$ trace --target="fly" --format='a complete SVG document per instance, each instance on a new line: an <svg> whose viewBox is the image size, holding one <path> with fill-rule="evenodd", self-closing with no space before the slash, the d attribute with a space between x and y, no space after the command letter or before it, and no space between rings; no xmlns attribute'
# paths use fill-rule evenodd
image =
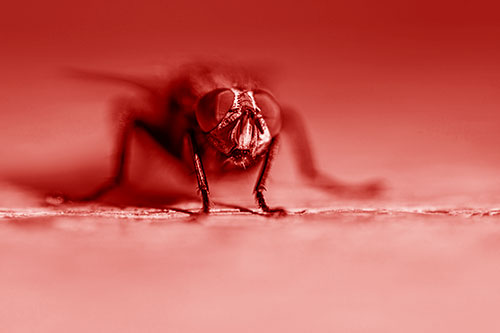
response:
<svg viewBox="0 0 500 333"><path fill-rule="evenodd" d="M272 93L262 88L255 77L243 70L218 66L197 65L188 66L171 79L148 82L122 77L79 72L79 76L108 80L122 81L139 87L146 92L146 98L132 100L121 107L122 118L112 174L109 181L103 184L90 194L78 200L85 201L96 200L112 189L120 185L125 178L130 138L133 131L140 130L144 131L168 153L185 163L195 173L202 203L202 213L209 213L211 204L208 179L204 165L210 165L210 173L222 175L240 170L246 170L260 165L260 169L253 192L259 208L267 215L283 215L287 212L282 208L272 208L268 206L264 196L270 171L282 136L286 136L293 149L299 172L309 183L317 187L338 193L346 192L365 195L372 195L379 191L379 185L375 183L360 185L346 185L331 178L318 171L315 165L303 121L297 112L279 103Z"/></svg>

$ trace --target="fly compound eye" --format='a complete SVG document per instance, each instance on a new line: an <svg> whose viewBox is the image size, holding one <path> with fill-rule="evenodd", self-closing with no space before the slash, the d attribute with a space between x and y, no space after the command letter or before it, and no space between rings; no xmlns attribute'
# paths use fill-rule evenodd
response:
<svg viewBox="0 0 500 333"><path fill-rule="evenodd" d="M217 126L231 108L235 97L233 92L228 89L216 89L204 95L199 101L195 110L196 118L201 129L205 132L209 132Z"/></svg>
<svg viewBox="0 0 500 333"><path fill-rule="evenodd" d="M280 108L273 96L266 92L255 92L254 97L256 104L260 110L262 115L271 134L272 137L278 134L281 128L281 113Z"/></svg>

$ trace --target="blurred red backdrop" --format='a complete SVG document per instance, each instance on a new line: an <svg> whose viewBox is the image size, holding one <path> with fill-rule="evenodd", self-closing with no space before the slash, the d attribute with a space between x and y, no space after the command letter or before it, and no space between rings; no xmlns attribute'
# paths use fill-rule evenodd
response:
<svg viewBox="0 0 500 333"><path fill-rule="evenodd" d="M184 60L214 58L252 64L269 71L279 98L303 111L320 165L338 178L358 180L374 177L385 177L393 187L423 193L437 191L480 193L499 187L500 137L498 133L500 96L500 33L499 6L494 2L420 1L255 1L244 3L232 1L64 1L18 2L4 3L0 16L2 36L0 98L0 174L9 179L31 177L51 182L73 172L75 165L90 164L99 169L99 178L106 176L113 135L107 110L109 101L116 95L128 91L122 88L76 81L63 76L61 69L69 66L136 74L157 74L168 70ZM56 169L57 177L42 176Z"/></svg>
<svg viewBox="0 0 500 333"><path fill-rule="evenodd" d="M399 332L498 332L499 258L498 209L500 190L500 113L500 26L498 2L464 1L226 1L31 0L3 3L0 12L0 213L4 214L0 226L0 332L63 331L217 331L302 332L306 331ZM66 215L55 209L31 209L42 201L18 189L19 184L42 190L92 189L108 175L114 135L108 104L118 95L134 93L124 87L83 82L65 76L63 69L69 67L135 74L163 74L185 61L205 58L227 60L261 68L271 79L277 98L303 112L320 167L335 177L355 182L378 177L388 181L387 201L342 202L301 188L290 191L293 173L286 145L271 176L275 184L269 186L269 202L290 208L320 206L347 208L347 213L314 214L275 221L244 216L216 216L199 224L175 223L176 219L156 220L103 217L108 215L73 216L71 205ZM171 176L157 147L135 143L136 160L153 166L132 179L158 184L157 177ZM244 197L255 208L249 188L255 179L242 177L250 186ZM13 219L8 206L24 206ZM234 204L242 192L240 186L230 194ZM407 212L408 204L424 207ZM349 211L356 204L368 210ZM377 210L396 205L396 210ZM461 210L475 205L480 210ZM194 184L187 191L195 195Z"/></svg>

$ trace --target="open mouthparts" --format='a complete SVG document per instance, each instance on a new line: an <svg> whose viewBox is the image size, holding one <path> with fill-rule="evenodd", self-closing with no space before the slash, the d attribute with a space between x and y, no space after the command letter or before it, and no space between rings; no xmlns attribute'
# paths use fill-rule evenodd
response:
<svg viewBox="0 0 500 333"><path fill-rule="evenodd" d="M250 155L250 150L246 149L233 149L230 154L230 156L236 159L241 159Z"/></svg>

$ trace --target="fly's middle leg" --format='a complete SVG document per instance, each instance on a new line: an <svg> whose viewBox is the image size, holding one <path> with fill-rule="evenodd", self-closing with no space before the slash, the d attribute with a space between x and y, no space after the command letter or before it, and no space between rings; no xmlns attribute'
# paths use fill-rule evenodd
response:
<svg viewBox="0 0 500 333"><path fill-rule="evenodd" d="M106 181L91 193L79 198L70 198L74 201L92 201L97 200L109 192L122 184L125 179L126 175L131 138L132 134L138 129L141 129L153 137L153 129L148 124L141 120L139 116L140 112L129 106L126 108L122 107L118 123L119 125L118 137L112 162L113 163L111 175L107 181Z"/></svg>
<svg viewBox="0 0 500 333"><path fill-rule="evenodd" d="M349 184L339 181L320 171L316 165L310 143L303 120L295 110L288 108L284 108L283 117L283 134L286 135L292 149L300 175L311 185L322 190L339 195L351 196L356 198L371 197L378 195L383 190L383 186L380 181L376 181L359 184Z"/></svg>
<svg viewBox="0 0 500 333"><path fill-rule="evenodd" d="M91 193L79 199L78 201L93 201L98 199L110 191L122 184L125 178L127 161L131 135L137 126L138 125L138 121L134 119L128 119L126 124L123 124L120 131L115 153L113 159L112 173L108 180Z"/></svg>

